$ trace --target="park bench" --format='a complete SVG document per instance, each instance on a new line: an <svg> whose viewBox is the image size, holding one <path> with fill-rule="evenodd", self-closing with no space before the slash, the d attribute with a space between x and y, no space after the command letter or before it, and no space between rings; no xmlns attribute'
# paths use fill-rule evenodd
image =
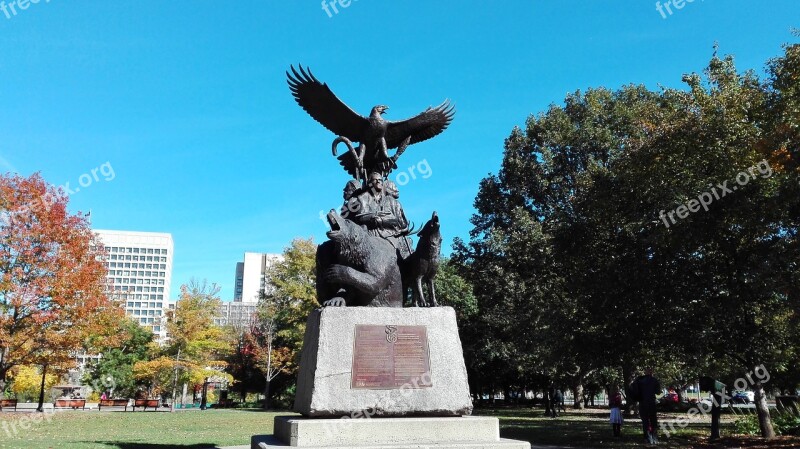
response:
<svg viewBox="0 0 800 449"><path fill-rule="evenodd" d="M18 400L16 399L0 399L0 410L2 410L7 407L13 407L16 412L17 409L17 404Z"/></svg>
<svg viewBox="0 0 800 449"><path fill-rule="evenodd" d="M85 410L86 403L86 399L56 399L54 405L55 409L63 408L67 408L76 409L80 408Z"/></svg>
<svg viewBox="0 0 800 449"><path fill-rule="evenodd" d="M100 401L98 405L98 410L102 410L102 407L124 407L125 411L127 411L127 407L129 403L129 399L105 399Z"/></svg>
<svg viewBox="0 0 800 449"><path fill-rule="evenodd" d="M157 399L135 399L133 406L133 411L135 411L136 407L143 407L144 411L149 407L154 408L152 409L157 410L161 402Z"/></svg>

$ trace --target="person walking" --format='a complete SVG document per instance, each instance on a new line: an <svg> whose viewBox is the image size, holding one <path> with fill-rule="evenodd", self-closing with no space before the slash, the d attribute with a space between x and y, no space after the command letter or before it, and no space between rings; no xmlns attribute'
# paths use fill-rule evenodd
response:
<svg viewBox="0 0 800 449"><path fill-rule="evenodd" d="M558 416L557 409L563 409L563 400L564 402L563 394L559 388L554 388L553 394L552 396L553 400L552 413L552 417L555 418Z"/></svg>
<svg viewBox="0 0 800 449"><path fill-rule="evenodd" d="M653 377L653 369L649 367L645 369L645 375L638 378L635 382L636 394L640 402L639 412L642 423L643 433L648 444L658 444L657 433L657 424L656 395L661 392L661 386L657 378Z"/></svg>
<svg viewBox="0 0 800 449"><path fill-rule="evenodd" d="M621 426L623 423L623 417L621 412L622 402L622 397L618 387L614 386L612 389L609 399L610 413L610 421L612 425L613 434L616 438L621 436Z"/></svg>

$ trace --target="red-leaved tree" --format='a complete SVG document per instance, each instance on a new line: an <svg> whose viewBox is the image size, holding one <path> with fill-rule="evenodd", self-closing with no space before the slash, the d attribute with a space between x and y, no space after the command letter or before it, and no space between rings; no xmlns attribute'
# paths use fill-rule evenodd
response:
<svg viewBox="0 0 800 449"><path fill-rule="evenodd" d="M121 305L109 300L104 291L106 269L103 262L104 249L91 230L87 219L82 214L72 215L67 210L67 196L44 181L38 173L27 178L16 175L0 175L0 391L5 390L6 376L11 367L22 364L35 364L45 366L63 365L72 353L81 349L90 350L99 342L108 343L123 315Z"/></svg>

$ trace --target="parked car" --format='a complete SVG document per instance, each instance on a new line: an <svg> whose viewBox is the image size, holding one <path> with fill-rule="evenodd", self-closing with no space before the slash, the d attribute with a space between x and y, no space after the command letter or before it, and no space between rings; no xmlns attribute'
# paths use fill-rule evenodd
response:
<svg viewBox="0 0 800 449"><path fill-rule="evenodd" d="M669 392L660 398L660 402L665 403L678 403L679 401L679 396L678 394L673 392Z"/></svg>
<svg viewBox="0 0 800 449"><path fill-rule="evenodd" d="M748 404L754 402L754 392L750 391L734 391L731 398L731 403L737 403Z"/></svg>
<svg viewBox="0 0 800 449"><path fill-rule="evenodd" d="M714 402L713 398L710 396L700 400L699 404L703 405L705 407L709 408L713 406L713 402Z"/></svg>

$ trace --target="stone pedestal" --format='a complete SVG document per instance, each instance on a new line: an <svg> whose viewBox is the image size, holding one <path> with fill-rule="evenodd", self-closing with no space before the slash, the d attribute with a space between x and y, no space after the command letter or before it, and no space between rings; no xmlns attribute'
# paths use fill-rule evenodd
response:
<svg viewBox="0 0 800 449"><path fill-rule="evenodd" d="M466 416L473 410L454 309L447 307L425 308L374 308L366 307L344 308L330 307L312 312L308 319L301 359L294 410L305 416L275 417L274 435L255 435L251 441L251 449L272 449L291 447L311 449L420 449L434 447L438 449L491 449L495 448L530 449L530 443L500 439L498 418Z"/></svg>
<svg viewBox="0 0 800 449"><path fill-rule="evenodd" d="M321 417L450 416L470 415L472 409L466 371L454 310L448 307L426 308L375 308L365 307L343 308L329 307L313 312L308 318L300 366L294 411L310 417Z"/></svg>
<svg viewBox="0 0 800 449"><path fill-rule="evenodd" d="M287 417L275 417L274 435L251 437L251 449L274 449L292 447L308 449L343 449L347 448L370 449L420 449L434 447L438 449L530 449L530 443L499 438L499 419L490 417L464 417L343 419L331 419Z"/></svg>

